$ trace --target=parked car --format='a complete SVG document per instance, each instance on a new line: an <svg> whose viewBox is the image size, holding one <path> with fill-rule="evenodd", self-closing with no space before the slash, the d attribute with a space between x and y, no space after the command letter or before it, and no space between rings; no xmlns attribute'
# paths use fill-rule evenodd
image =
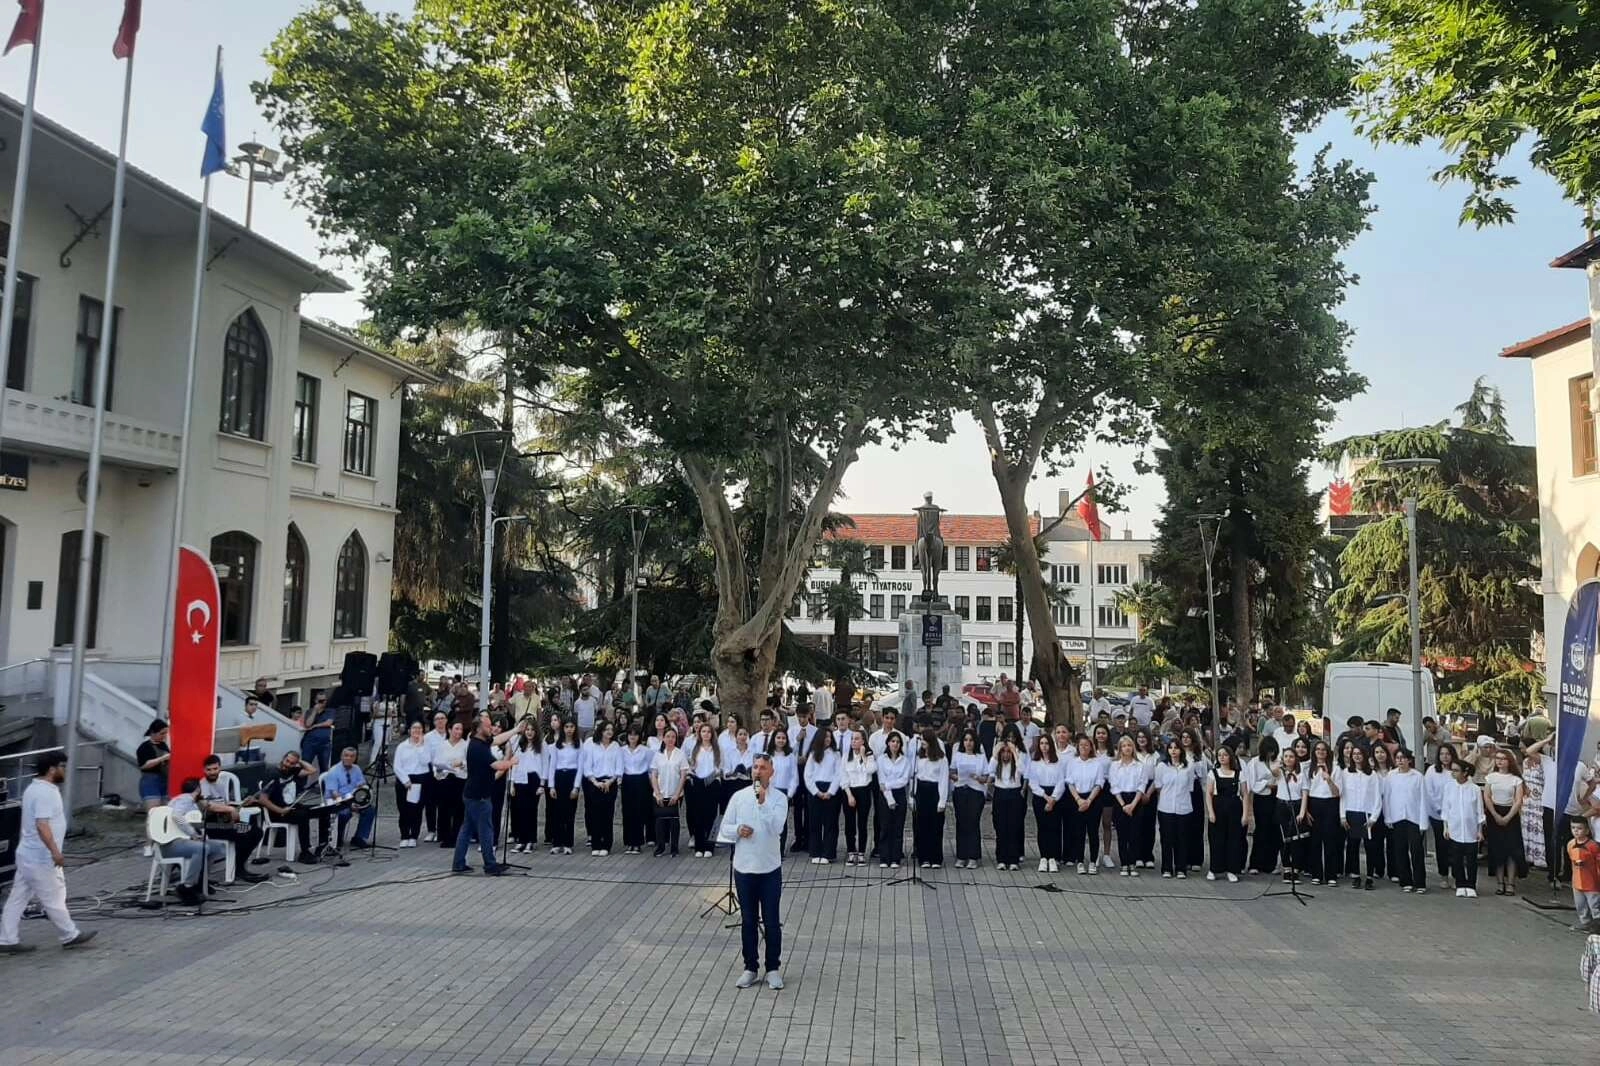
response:
<svg viewBox="0 0 1600 1066"><path fill-rule="evenodd" d="M998 706L998 694L990 683L970 683L963 686L961 691L963 699L967 702L974 702L984 706Z"/></svg>

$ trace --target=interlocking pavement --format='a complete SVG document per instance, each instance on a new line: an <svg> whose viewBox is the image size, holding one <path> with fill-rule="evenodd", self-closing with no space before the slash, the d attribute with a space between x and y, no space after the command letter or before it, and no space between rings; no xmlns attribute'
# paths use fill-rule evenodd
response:
<svg viewBox="0 0 1600 1066"><path fill-rule="evenodd" d="M1576 972L1584 940L1565 928L1572 912L1541 913L1519 899L1477 898L1319 887L1309 905L1262 893L1279 882L1249 877L1240 883L994 871L923 871L931 886L887 885L888 871L787 860L784 897L785 989L736 991L739 931L709 906L727 886L727 859L511 855L530 869L502 879L448 876L449 853L426 845L303 874L295 884L231 888L206 917L115 907L133 884L142 896L147 864L132 847L68 872L79 924L101 931L93 946L64 953L42 919L23 925L36 954L0 959L0 1064L259 1066L301 1064L833 1064L1269 1064L1319 1062L1395 1064L1590 1064L1600 1061L1600 1035Z"/></svg>

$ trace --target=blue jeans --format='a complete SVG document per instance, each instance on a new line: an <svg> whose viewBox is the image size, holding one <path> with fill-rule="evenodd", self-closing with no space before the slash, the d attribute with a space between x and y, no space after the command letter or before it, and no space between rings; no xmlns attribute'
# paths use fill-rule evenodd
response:
<svg viewBox="0 0 1600 1066"><path fill-rule="evenodd" d="M375 807L369 806L357 815L357 827L353 841L365 843L370 842L377 812ZM348 807L339 811L337 815L338 833L338 839L342 842L347 825L353 813Z"/></svg>
<svg viewBox="0 0 1600 1066"><path fill-rule="evenodd" d="M303 762L309 764L315 763L319 771L324 772L331 768L332 762L332 747L331 738L303 738L301 745L300 754Z"/></svg>
<svg viewBox="0 0 1600 1066"><path fill-rule="evenodd" d="M480 847L485 871L493 871L498 866L493 852L494 842L494 830L492 822L492 800L485 798L465 800L463 825L457 835L452 869L459 870L467 868L466 857L472 840L476 839Z"/></svg>
<svg viewBox="0 0 1600 1066"><path fill-rule="evenodd" d="M759 939L757 925L759 920L764 928L766 950L766 971L778 970L781 964L781 927L779 909L782 885L780 868L764 873L735 873L735 886L742 917L742 946L744 970L758 972Z"/></svg>
<svg viewBox="0 0 1600 1066"><path fill-rule="evenodd" d="M189 887L198 885L202 868L199 860L202 853L202 842L198 840L178 840L161 845L162 857L183 859L186 863L183 869L182 884ZM225 842L218 840L208 840L203 847L208 860L222 860L225 856Z"/></svg>

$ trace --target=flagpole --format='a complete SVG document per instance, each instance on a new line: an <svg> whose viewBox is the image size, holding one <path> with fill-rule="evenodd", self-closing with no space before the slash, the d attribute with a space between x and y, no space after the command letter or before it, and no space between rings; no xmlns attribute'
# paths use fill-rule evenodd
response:
<svg viewBox="0 0 1600 1066"><path fill-rule="evenodd" d="M42 7L34 30L25 103L22 120L3 288L3 297L0 301L0 441L4 441L5 385L9 378L9 362L13 332L22 227L29 178L35 110L36 87L40 62L40 43L42 36Z"/></svg>
<svg viewBox="0 0 1600 1066"><path fill-rule="evenodd" d="M190 454L192 411L206 261L208 252L209 208L212 174L208 172L204 178L197 242L181 434L181 445L174 500L171 542L169 546L167 580L164 600L158 702L158 713L169 714L173 659L173 635L179 547L183 543L182 530ZM222 64L222 46L217 46L216 69L219 78Z"/></svg>
<svg viewBox="0 0 1600 1066"><path fill-rule="evenodd" d="M1094 561L1094 547L1098 538L1096 529L1089 529L1090 536L1088 554L1089 582L1089 667L1091 691L1098 690L1098 679L1096 633L1096 617L1095 594L1098 577Z"/></svg>
<svg viewBox="0 0 1600 1066"><path fill-rule="evenodd" d="M130 49L126 62L118 157L115 172L103 311L107 324L103 326L96 359L93 397L94 417L88 466L84 521L79 552L73 636L69 678L67 732L64 744L68 768L64 791L64 806L68 820L72 818L79 723L81 715L93 569L95 534L111 341L115 330L115 296L127 162L127 149L134 57Z"/></svg>

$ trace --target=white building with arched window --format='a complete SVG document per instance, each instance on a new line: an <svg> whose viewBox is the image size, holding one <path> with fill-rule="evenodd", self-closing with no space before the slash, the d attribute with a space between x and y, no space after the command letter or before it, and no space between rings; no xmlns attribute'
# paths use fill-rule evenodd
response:
<svg viewBox="0 0 1600 1066"><path fill-rule="evenodd" d="M382 652L387 645L402 389L428 375L298 311L305 294L348 291L347 283L223 217L213 215L190 438L180 433L198 207L195 200L130 167L115 313L104 311L105 228L79 225L108 204L115 157L41 117L36 127L30 195L19 257L21 278L0 431L0 666L64 658L71 635L93 411L88 406L96 347L109 325L113 341L91 612L89 657L101 673L146 700L158 654L175 479L181 449L187 449L190 477L182 540L210 554L222 587L222 682L242 690L263 676L279 691L279 708L309 703L312 691L329 685L350 651ZM6 246L20 120L15 101L0 99L0 251ZM18 694L24 670L0 671L0 692Z"/></svg>

